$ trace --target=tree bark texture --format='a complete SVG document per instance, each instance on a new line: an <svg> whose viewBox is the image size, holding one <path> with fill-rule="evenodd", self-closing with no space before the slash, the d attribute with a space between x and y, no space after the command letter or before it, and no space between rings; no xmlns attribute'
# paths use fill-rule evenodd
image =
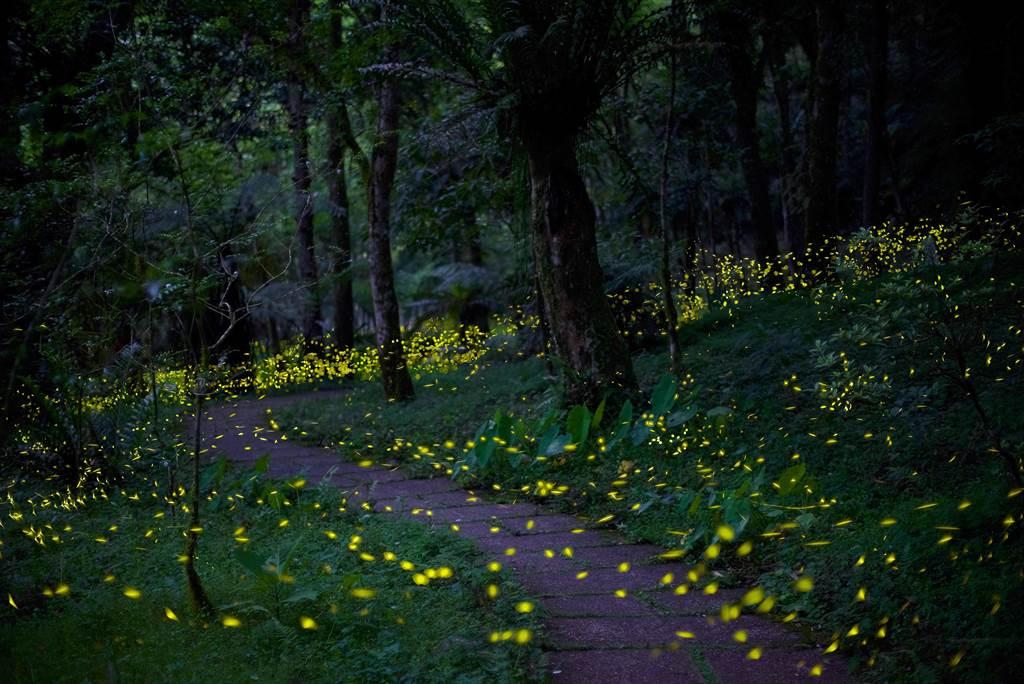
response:
<svg viewBox="0 0 1024 684"><path fill-rule="evenodd" d="M726 41L725 58L730 76L730 88L735 106L735 120L741 167L748 190L750 202L756 253L759 258L770 258L778 255L778 242L771 209L768 174L760 154L760 142L757 124L757 109L761 75L755 67L754 44L753 37L745 24L745 18L733 13L727 13L720 19Z"/></svg>
<svg viewBox="0 0 1024 684"><path fill-rule="evenodd" d="M886 127L885 113L886 109L888 35L888 0L872 0L866 44L868 81L867 124L865 147L862 222L864 226L872 226L878 222L880 213L880 184L882 160L884 150Z"/></svg>
<svg viewBox="0 0 1024 684"><path fill-rule="evenodd" d="M805 242L810 248L818 245L836 230L836 198L838 143L838 127L842 50L843 6L839 0L819 0L815 9L816 47L812 73L807 158L807 203L805 213Z"/></svg>
<svg viewBox="0 0 1024 684"><path fill-rule="evenodd" d="M302 333L307 340L322 337L321 314L313 226L314 216L311 189L312 180L310 167L309 150L308 119L305 102L305 85L300 73L298 61L304 48L305 32L308 27L310 7L309 0L292 0L289 10L289 61L287 77L287 103L293 152L293 172L292 176L298 250L297 261L300 282L304 293L304 303L302 315Z"/></svg>
<svg viewBox="0 0 1024 684"><path fill-rule="evenodd" d="M595 229L595 211L580 175L572 139L553 143L546 137L544 144L528 145L531 186L531 222L534 257L547 320L550 327L556 352L565 366L566 403L595 406L605 394L635 394L637 385L627 348L616 326L611 308L605 295L603 273L598 259Z"/></svg>
<svg viewBox="0 0 1024 684"><path fill-rule="evenodd" d="M798 234L802 229L801 209L796 197L798 167L792 115L790 104L790 85L786 67L786 58L785 49L778 41L769 41L766 46L770 58L769 62L774 98L778 110L781 148L781 166L780 173L782 189L781 205L783 234L787 249L793 251L795 242L802 240L802 235L798 238L794 238L794 225Z"/></svg>
<svg viewBox="0 0 1024 684"><path fill-rule="evenodd" d="M352 257L347 180L345 169L345 155L346 145L344 134L348 114L342 102L332 106L326 118L327 138L327 174L326 178L334 255L332 263L335 280L333 291L335 344L343 348L354 347L354 311L351 276ZM331 0L329 24L329 47L332 54L342 48L342 32L339 0Z"/></svg>
<svg viewBox="0 0 1024 684"><path fill-rule="evenodd" d="M677 67L676 54L670 55L669 74L670 84L668 105L665 116L661 156L659 191L659 213L661 238L660 273L662 292L662 312L672 371L678 375L681 371L681 364L679 338L677 331L678 315L673 293L673 283L670 257L671 251L671 234L668 213L668 185L670 150L675 128L675 108ZM671 10L676 10L674 1Z"/></svg>
<svg viewBox="0 0 1024 684"><path fill-rule="evenodd" d="M372 155L368 202L369 220L368 258L376 334L383 387L389 401L402 401L414 397L413 385L407 368L401 336L399 309L395 288L390 243L390 196L396 172L398 149L399 99L398 84L392 79L386 79L378 86L378 106L376 142ZM386 64L398 61L398 49L389 45L383 57Z"/></svg>

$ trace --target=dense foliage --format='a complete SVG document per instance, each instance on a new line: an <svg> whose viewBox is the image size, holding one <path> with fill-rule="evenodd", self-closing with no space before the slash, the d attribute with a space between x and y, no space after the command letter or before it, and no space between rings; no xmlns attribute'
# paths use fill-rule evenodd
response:
<svg viewBox="0 0 1024 684"><path fill-rule="evenodd" d="M340 503L336 491L214 461L197 425L224 402L333 388L342 393L267 415L267 433L321 444L358 463L388 463L508 498L528 498L663 546L692 569L665 582L678 592L722 590L721 621L751 612L798 624L864 679L922 681L1011 679L1019 667L1022 547L1022 208L1024 204L1024 11L1020 2L982 8L944 0L259 0L10 0L0 21L0 367L4 391L1 423L0 660L17 681L88 679L296 679L517 680L541 677L541 620L503 570L501 598L486 595L495 578L465 540Z"/></svg>

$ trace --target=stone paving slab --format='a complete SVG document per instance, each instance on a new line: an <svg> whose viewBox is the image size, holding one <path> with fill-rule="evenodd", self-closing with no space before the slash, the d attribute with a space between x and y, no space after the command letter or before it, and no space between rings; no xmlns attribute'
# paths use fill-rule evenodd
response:
<svg viewBox="0 0 1024 684"><path fill-rule="evenodd" d="M380 498L391 498L404 497L408 498L423 497L430 494L458 489L457 485L446 479L415 480L405 479L376 483L370 492Z"/></svg>
<svg viewBox="0 0 1024 684"><path fill-rule="evenodd" d="M552 514L542 514L537 516L517 518L507 518L502 520L502 525L514 533L520 535L555 533L562 533L569 532L574 529L582 529L583 527L578 519L566 515Z"/></svg>
<svg viewBox="0 0 1024 684"><path fill-rule="evenodd" d="M493 558L504 562L521 573L531 573L535 576L558 575L575 575L580 569L574 560L558 553L550 557L540 551L528 551L524 552L517 549L514 555L508 555L504 550L490 552ZM515 548L516 537L507 537L507 548ZM482 547L489 542L485 541L477 544Z"/></svg>
<svg viewBox="0 0 1024 684"><path fill-rule="evenodd" d="M434 523L436 526L445 528L468 539L477 540L485 538L493 538L504 533L501 528L488 521L472 521L474 522L454 523ZM452 529L454 524L458 529Z"/></svg>
<svg viewBox="0 0 1024 684"><path fill-rule="evenodd" d="M405 512L416 511L416 515L424 515L428 518L433 519L436 510L430 500L418 495L390 488L384 489L383 485L372 482L358 484L349 488L340 488L351 504L360 505L365 502L372 502L374 510L380 512Z"/></svg>
<svg viewBox="0 0 1024 684"><path fill-rule="evenodd" d="M548 656L552 682L559 684L601 684L617 682L640 682L644 684L702 684L706 681L685 649L657 654L647 649L611 649L607 650L593 649L594 650L553 652Z"/></svg>
<svg viewBox="0 0 1024 684"><path fill-rule="evenodd" d="M550 549L560 552L567 547L574 551L579 548L598 546L606 546L614 543L615 539L606 535L586 531L580 534L566 533L545 533L530 535L521 535L516 538L516 547L525 551Z"/></svg>
<svg viewBox="0 0 1024 684"><path fill-rule="evenodd" d="M646 616L630 617L620 616L616 617L558 617L549 619L546 625L545 645L555 650L600 649L605 648L645 648L660 647L677 640L672 624L659 617Z"/></svg>
<svg viewBox="0 0 1024 684"><path fill-rule="evenodd" d="M717 615L724 604L738 602L745 592L741 590L720 590L711 596L699 590L692 590L683 595L675 594L673 590L663 590L650 592L645 596L659 611L672 615L690 616Z"/></svg>
<svg viewBox="0 0 1024 684"><path fill-rule="evenodd" d="M432 517L435 521L459 523L463 522L482 521L501 518L507 515L510 511L515 513L536 511L532 504L470 504L465 506L449 507L432 510Z"/></svg>
<svg viewBox="0 0 1024 684"><path fill-rule="evenodd" d="M677 631L690 632L694 642L702 646L713 646L725 649L748 649L755 646L762 647L780 647L797 648L801 646L800 637L796 634L769 620L751 616L744 616L726 623L717 618L693 616L667 616L662 618ZM745 641L738 641L736 637L741 633L745 635Z"/></svg>
<svg viewBox="0 0 1024 684"><path fill-rule="evenodd" d="M612 595L619 590L625 590L628 594L660 586L661 574L655 569L644 567L633 568L627 573L621 573L614 569L605 569L589 570L585 577L579 578L576 572L566 573L545 572L541 569L531 567L523 570L522 576L523 582L530 592L538 596L548 596L594 594Z"/></svg>
<svg viewBox="0 0 1024 684"><path fill-rule="evenodd" d="M840 684L852 681L846 673L844 666L837 660L822 656L820 652L809 650L779 650L765 649L758 660L754 661L747 658L746 651L722 651L706 650L702 654L711 667L719 684L748 684L753 681L762 684L789 684L793 682L815 682L821 684ZM810 670L817 665L822 665L821 674L812 674Z"/></svg>
<svg viewBox="0 0 1024 684"><path fill-rule="evenodd" d="M419 500L415 499L407 499L403 497L398 498L378 499L373 498L373 511L380 513L391 513L407 515L412 515L414 511L422 512L427 510ZM354 503L359 506L363 501L368 501L373 497L368 497L362 489L358 488L353 491L353 495L349 497L350 504Z"/></svg>
<svg viewBox="0 0 1024 684"><path fill-rule="evenodd" d="M618 566L621 562L627 562L633 565L638 565L648 563L655 559L657 555L664 552L661 547L645 544L624 545L618 544L616 545L581 548L576 552L576 558L588 567L598 568ZM672 571L666 567L665 572Z"/></svg>
<svg viewBox="0 0 1024 684"><path fill-rule="evenodd" d="M406 475L400 471L377 468L357 468L356 470L346 469L348 470L335 469L334 474L338 477L359 483L383 483L394 482L399 483L408 481ZM333 464L331 467L336 468Z"/></svg>
<svg viewBox="0 0 1024 684"><path fill-rule="evenodd" d="M306 480L311 483L317 483L328 475L328 465L320 465L306 466L296 469L291 469L286 466L271 464L267 471L269 477L277 479L287 479L298 476Z"/></svg>
<svg viewBox="0 0 1024 684"><path fill-rule="evenodd" d="M439 525L454 522L464 522L461 518L454 521L448 514L440 512L452 507L439 507L435 505L434 497L438 495L429 495L429 498L422 496L405 496L381 498L375 498L375 510L380 510L386 506L390 512L409 512L416 511L415 515L422 517L427 522Z"/></svg>
<svg viewBox="0 0 1024 684"><path fill-rule="evenodd" d="M657 617L656 613L649 607L641 603L637 599L627 596L624 600L608 595L578 595L576 596L558 596L546 598L541 601L541 606L551 615L557 617L633 617L638 616Z"/></svg>
<svg viewBox="0 0 1024 684"><path fill-rule="evenodd" d="M457 491L437 492L428 494L430 496L423 497L430 507L435 509L449 507L462 507L472 505L480 505L485 502L478 497L470 494L462 490Z"/></svg>

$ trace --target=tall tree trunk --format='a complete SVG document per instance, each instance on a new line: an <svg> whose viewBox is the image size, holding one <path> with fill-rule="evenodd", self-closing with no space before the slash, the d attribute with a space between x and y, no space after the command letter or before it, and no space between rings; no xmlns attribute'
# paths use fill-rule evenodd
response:
<svg viewBox="0 0 1024 684"><path fill-rule="evenodd" d="M368 259L378 351L383 385L388 400L399 401L410 399L415 395L407 367L401 336L399 309L395 288L390 243L390 196L396 171L398 150L399 98L398 83L389 78L379 84L376 143L373 149L368 197L369 222ZM383 57L384 63L395 63L399 59L397 46L388 46Z"/></svg>
<svg viewBox="0 0 1024 684"><path fill-rule="evenodd" d="M778 111L780 124L781 162L780 176L782 188L781 202L783 235L788 249L792 251L794 247L793 226L801 226L800 211L794 199L795 177L797 173L797 162L790 98L790 88L789 79L786 73L786 59L785 48L779 42L771 41L766 44L770 59L769 65L772 81L774 97Z"/></svg>
<svg viewBox="0 0 1024 684"><path fill-rule="evenodd" d="M873 226L879 221L880 201L879 197L882 160L884 149L886 123L885 119L887 78L888 30L888 0L872 0L867 41L868 103L863 190L862 222L864 226Z"/></svg>
<svg viewBox="0 0 1024 684"><path fill-rule="evenodd" d="M755 250L759 259L778 256L778 242L772 215L767 173L760 154L757 115L758 98L761 79L760 67L755 67L754 45L753 39L745 23L746 18L733 13L726 13L720 20L727 45L725 55L730 77L730 87L735 106L735 122L742 170L748 190L754 227Z"/></svg>
<svg viewBox="0 0 1024 684"><path fill-rule="evenodd" d="M287 101L293 152L293 190L296 218L296 235L299 249L297 257L299 276L304 293L305 303L302 314L303 335L307 339L322 337L320 298L318 290L318 279L313 230L313 211L306 108L305 103L305 86L298 67L304 50L305 31L308 26L310 7L309 0L292 0L289 11L289 61L287 77Z"/></svg>
<svg viewBox="0 0 1024 684"><path fill-rule="evenodd" d="M328 161L330 168L328 179L328 191L331 216L332 238L334 251L333 272L336 281L333 290L333 298L335 321L334 329L335 343L342 348L352 348L354 344L354 307L351 275L352 259L347 182L343 156L333 157L332 152L333 142L328 149ZM328 119L328 128L330 134L331 123Z"/></svg>
<svg viewBox="0 0 1024 684"><path fill-rule="evenodd" d="M354 347L354 311L351 274L352 259L347 180L345 170L345 155L346 145L344 137L345 125L348 115L343 102L332 104L326 118L327 138L327 182L333 247L334 251L333 270L335 281L333 291L335 344L343 348ZM342 48L342 33L340 9L340 0L329 0L329 47L332 56Z"/></svg>
<svg viewBox="0 0 1024 684"><path fill-rule="evenodd" d="M843 19L843 7L840 0L818 0L816 7L815 19L816 33L816 46L812 72L807 158L807 204L805 214L805 243L811 247L819 244L828 236L835 233L836 224L836 196L841 65L842 55L841 46Z"/></svg>
<svg viewBox="0 0 1024 684"><path fill-rule="evenodd" d="M718 255L717 249L716 200L711 174L708 139L706 128L702 134L701 149L701 164L700 183L703 190L703 201L705 205L707 225L707 246L701 251L700 258L702 267L707 264L708 259L713 264Z"/></svg>
<svg viewBox="0 0 1024 684"><path fill-rule="evenodd" d="M675 127L676 67L676 56L674 52L670 54L669 75L670 83L668 104L665 117L661 155L659 194L659 212L661 239L660 272L662 291L662 303L663 323L667 339L672 372L677 375L681 373L681 366L679 338L677 331L678 315L674 298L670 254L671 250L670 231L670 223L668 213L668 185L670 149ZM674 1L671 9L675 11Z"/></svg>
<svg viewBox="0 0 1024 684"><path fill-rule="evenodd" d="M534 257L547 320L551 329L556 352L565 366L566 402L595 406L606 393L619 395L635 393L637 385L627 348L620 335L604 291L603 274L598 258L595 230L596 214L579 171L573 140L541 137L527 142L531 188L531 221Z"/></svg>

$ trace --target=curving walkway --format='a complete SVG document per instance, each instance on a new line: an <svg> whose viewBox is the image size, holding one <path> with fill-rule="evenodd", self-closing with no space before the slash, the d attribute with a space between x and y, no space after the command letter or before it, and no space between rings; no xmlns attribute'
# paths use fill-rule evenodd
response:
<svg viewBox="0 0 1024 684"><path fill-rule="evenodd" d="M270 429L266 413L289 403L310 398L328 399L330 392L246 401L211 408L204 418L203 436L210 456L221 455L243 465L269 453L271 477L303 476L312 483L324 480L339 488L352 506L368 506L385 513L413 516L427 524L445 526L474 541L484 554L513 568L525 590L538 599L547 616L543 638L552 682L737 683L848 682L842 660L826 655L780 623L745 615L726 624L718 617L722 603L737 601L742 592L723 590L714 595L692 592L679 596L670 588L686 578L686 566L657 561L663 547L630 543L619 534L593 529L577 518L547 510L533 503L495 504L464 490L448 479L413 479L399 468L364 467L346 461L329 449L300 444ZM678 579L667 586L661 582L668 572ZM760 648L759 659L749 658L754 647Z"/></svg>

